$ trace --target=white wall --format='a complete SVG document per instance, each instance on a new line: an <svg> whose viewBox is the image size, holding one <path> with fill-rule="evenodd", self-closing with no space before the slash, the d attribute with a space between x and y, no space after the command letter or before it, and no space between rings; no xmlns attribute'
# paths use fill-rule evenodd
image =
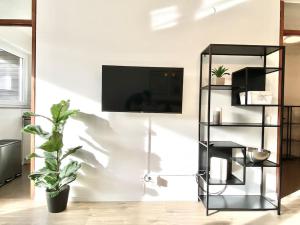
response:
<svg viewBox="0 0 300 225"><path fill-rule="evenodd" d="M286 90L285 93L285 100L286 104L293 105L300 105L300 98L298 89L300 82L299 64L300 56L300 44L298 43L296 44L291 44L286 46L286 73L285 78L286 76L285 83Z"/></svg>
<svg viewBox="0 0 300 225"><path fill-rule="evenodd" d="M22 109L0 109L1 118L0 121L1 124L0 129L0 139L21 139L22 118Z"/></svg>
<svg viewBox="0 0 300 225"><path fill-rule="evenodd" d="M300 97L298 93L298 89L300 82L299 74L299 70L298 66L300 58L300 42L299 44L300 37L293 36L286 39L286 62L285 85L285 103L291 105L300 105ZM300 4L290 3L285 3L285 29L300 29ZM291 44L288 44L291 39L295 39L295 43Z"/></svg>
<svg viewBox="0 0 300 225"><path fill-rule="evenodd" d="M197 135L199 79L199 54L209 43L278 44L279 24L279 1L269 0L238 0L218 1L190 0L186 1L176 0L157 1L123 0L88 0L45 0L38 3L37 43L37 113L47 113L51 104L62 99L71 99L72 107L81 109L81 113L76 120L69 122L66 132L65 143L70 146L82 144L84 150L75 157L84 163L78 181L72 185L72 197L76 200L106 201L117 200L195 200L197 196L195 176L164 176L168 181L168 187L158 187L155 183L144 186L141 180L146 170L147 152L147 114L111 113L101 113L101 64L185 67L184 84L183 115L151 115L153 124L152 155L151 172L156 175L193 175L197 170ZM213 4L217 4L218 12L214 15L209 15ZM239 137L245 144L250 143ZM257 191L256 186L252 192Z"/></svg>
<svg viewBox="0 0 300 225"><path fill-rule="evenodd" d="M300 13L299 15L300 7L300 1L297 3L285 3L285 7L284 24L285 29L298 30L300 29Z"/></svg>
<svg viewBox="0 0 300 225"><path fill-rule="evenodd" d="M290 44L286 45L286 62L285 85L285 103L288 105L300 105L299 87L300 83L299 63L300 57L300 46L299 42L294 44ZM293 126L292 135L292 139L294 139L299 140L300 136L300 131L298 126ZM293 111L293 121L295 122L299 121L300 117L300 112L299 108L294 108ZM300 156L300 154L296 149L300 147L299 142L292 142L293 155L296 156Z"/></svg>

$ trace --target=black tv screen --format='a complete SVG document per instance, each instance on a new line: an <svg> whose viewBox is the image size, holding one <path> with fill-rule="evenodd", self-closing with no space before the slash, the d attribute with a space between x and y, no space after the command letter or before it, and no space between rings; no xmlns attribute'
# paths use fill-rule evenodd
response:
<svg viewBox="0 0 300 225"><path fill-rule="evenodd" d="M104 65L102 67L102 111L119 112L137 112L160 113L182 113L182 102L183 80L183 68L151 67L118 66Z"/></svg>

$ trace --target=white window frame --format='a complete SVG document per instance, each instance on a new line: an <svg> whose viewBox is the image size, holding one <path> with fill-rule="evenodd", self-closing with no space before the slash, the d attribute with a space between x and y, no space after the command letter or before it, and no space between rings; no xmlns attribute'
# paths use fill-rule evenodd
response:
<svg viewBox="0 0 300 225"><path fill-rule="evenodd" d="M22 62L22 70L20 74L19 81L19 90L20 96L19 94L19 99L15 101L11 100L0 100L0 107L5 108L5 107L10 108L14 107L18 108L29 107L29 90L30 92L29 85L30 76L29 71L29 64L30 54L25 50L19 48L5 41L1 40L0 41L0 49L17 56L23 59Z"/></svg>

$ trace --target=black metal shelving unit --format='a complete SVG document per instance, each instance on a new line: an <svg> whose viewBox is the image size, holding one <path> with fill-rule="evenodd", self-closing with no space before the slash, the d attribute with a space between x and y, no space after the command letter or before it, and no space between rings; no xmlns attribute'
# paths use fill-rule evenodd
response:
<svg viewBox="0 0 300 225"><path fill-rule="evenodd" d="M198 138L199 144L198 173L199 175L197 180L198 186L198 201L202 201L206 209L206 215L209 215L209 210L226 211L237 211L254 210L258 211L265 210L277 210L277 214L280 215L281 197L281 177L282 171L281 167L283 138L283 133L284 89L285 46L252 45L211 44L202 51L200 62L200 82L199 105L199 134ZM247 160L246 155L246 147L230 141L211 141L211 127L225 128L228 127L255 127L261 130L261 148L264 148L265 127L275 128L279 130L279 147L277 151L277 163L267 160L261 163L253 163ZM232 98L231 107L261 107L261 123L247 123L223 122L220 124L213 124L211 121L211 96L213 90L220 91L230 91ZM261 57L263 62L261 67L246 67L233 73L236 80L232 79L232 85L213 85L211 79L212 61L214 55L231 56L246 56ZM246 168L250 167L261 169L260 187L260 195L229 195L215 194L210 192L210 186L215 185L247 185L245 180L246 176ZM278 72L279 80L281 80L281 87L278 88L278 103L267 105L248 104L247 99L247 91L265 91L266 74ZM215 181L210 178L210 158L214 156L228 159L229 168L232 163L239 164L242 168L243 174L242 178L237 177L228 169L227 181ZM277 199L271 199L266 196L263 189L264 177L264 168L274 168L279 170L277 193ZM279 118L278 124L266 124L265 119L265 113L266 107L277 107ZM281 61L282 67L267 67L267 56L281 50ZM203 69L204 57L208 57L208 84L203 87ZM207 111L205 117L205 121L202 120L202 92L207 90ZM245 104L241 104L237 97L240 92L245 92ZM233 149L240 149L241 153L239 157L234 157L233 153ZM206 131L206 136L202 135L201 131Z"/></svg>

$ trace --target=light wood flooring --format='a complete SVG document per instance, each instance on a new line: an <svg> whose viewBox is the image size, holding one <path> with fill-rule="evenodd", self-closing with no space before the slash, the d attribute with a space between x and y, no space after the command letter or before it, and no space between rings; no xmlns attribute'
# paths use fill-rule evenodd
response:
<svg viewBox="0 0 300 225"><path fill-rule="evenodd" d="M30 165L24 165L22 169L22 176L18 177L15 179L4 185L0 187L0 202L1 204L1 199L26 199L30 198L30 181L28 178L28 177L30 170Z"/></svg>
<svg viewBox="0 0 300 225"><path fill-rule="evenodd" d="M132 225L219 225L232 225L245 224L243 225L284 224L292 225L300 224L300 192L287 197L283 201L283 208L281 216L277 216L275 211L261 212L219 212L207 217L204 208L201 203L193 202L115 202L89 203L70 203L66 211L58 214L52 214L48 213L45 205L41 203L37 203L28 199L0 199L0 224L3 225L97 225L121 225L125 224Z"/></svg>
<svg viewBox="0 0 300 225"><path fill-rule="evenodd" d="M19 185L26 181L24 176L5 186L0 189L0 225L126 225L222 225L273 225L280 224L295 225L300 224L300 191L288 196L283 199L282 216L277 216L276 211L256 212L219 212L207 217L205 214L205 210L201 203L195 202L112 202L90 203L70 203L67 210L63 213L55 214L48 213L45 204L36 202L29 199L28 187L26 184L22 189ZM16 193L17 189L21 193Z"/></svg>

